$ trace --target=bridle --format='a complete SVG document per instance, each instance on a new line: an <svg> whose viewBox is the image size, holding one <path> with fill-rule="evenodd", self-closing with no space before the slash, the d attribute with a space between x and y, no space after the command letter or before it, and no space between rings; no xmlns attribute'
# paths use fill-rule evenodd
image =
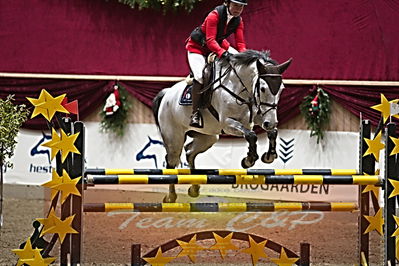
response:
<svg viewBox="0 0 399 266"><path fill-rule="evenodd" d="M279 90L278 88L275 93L272 89L271 83L267 78L276 77L282 77L282 74L273 73L269 73L259 74L256 82L255 89L251 96L246 100L238 95L245 91L250 92L250 91L244 83L241 78L236 69L229 63L229 67L225 70L223 74L221 73L222 69L220 69L220 73L219 77L210 84L210 86L214 85L217 81L220 84L212 89L215 90L220 87L230 94L234 99L235 97L237 105L247 105L249 109L250 115L250 121L254 120L253 119L253 107L255 107L257 115L261 115L263 116L270 111L274 109L277 110L277 104L275 98L272 103L266 102L261 101L260 96L261 96L260 87L260 81L261 79L266 82L271 93L276 96ZM238 79L243 87L243 89L237 94L232 91L228 88L221 82L222 78L226 76L226 75L232 71ZM264 106L270 107L266 111L262 112L261 107ZM281 83L280 81L279 87L280 89Z"/></svg>
<svg viewBox="0 0 399 266"><path fill-rule="evenodd" d="M261 94L260 89L260 79L261 79L267 83L270 91L273 95L274 96L276 96L279 90L273 91L272 88L271 83L268 79L268 78L273 77L280 77L281 79L282 75L281 74L273 73L264 73L266 74L262 74L258 75L258 79L255 88L258 98L258 103L256 97L254 97L255 102L255 106L257 109L257 114L263 116L270 111L274 109L277 110L277 105L275 97L273 103L263 102L262 102L260 98ZM262 113L261 106L265 106L269 107L267 110ZM281 83L281 82L278 85L280 89Z"/></svg>

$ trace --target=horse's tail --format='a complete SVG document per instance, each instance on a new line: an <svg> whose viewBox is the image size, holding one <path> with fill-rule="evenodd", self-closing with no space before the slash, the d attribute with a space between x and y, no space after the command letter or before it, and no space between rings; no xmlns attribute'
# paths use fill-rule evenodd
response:
<svg viewBox="0 0 399 266"><path fill-rule="evenodd" d="M164 89L159 92L153 100L152 109L156 124L159 129L159 123L158 116L160 104L166 92L166 90Z"/></svg>

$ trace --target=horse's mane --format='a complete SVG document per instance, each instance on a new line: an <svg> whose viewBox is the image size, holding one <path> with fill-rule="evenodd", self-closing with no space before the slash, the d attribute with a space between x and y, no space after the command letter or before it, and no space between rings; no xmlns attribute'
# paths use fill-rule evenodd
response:
<svg viewBox="0 0 399 266"><path fill-rule="evenodd" d="M278 63L270 57L270 51L268 50L256 51L258 50L250 50L250 49L243 52L236 54L232 55L231 59L232 63L234 63L240 65L248 66L256 60L263 59L265 63L269 63L275 65L279 64ZM222 62L224 63L222 64L226 63L228 62Z"/></svg>

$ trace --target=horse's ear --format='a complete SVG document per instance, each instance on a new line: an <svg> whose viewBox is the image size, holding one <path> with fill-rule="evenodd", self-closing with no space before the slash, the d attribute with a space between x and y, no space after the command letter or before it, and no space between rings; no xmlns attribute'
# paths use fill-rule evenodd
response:
<svg viewBox="0 0 399 266"><path fill-rule="evenodd" d="M292 61L292 58L290 58L290 59L283 63L277 66L279 73L281 74L286 71L287 67L288 68Z"/></svg>
<svg viewBox="0 0 399 266"><path fill-rule="evenodd" d="M259 61L261 60L257 60L257 68L259 73L266 73L266 68L263 63Z"/></svg>

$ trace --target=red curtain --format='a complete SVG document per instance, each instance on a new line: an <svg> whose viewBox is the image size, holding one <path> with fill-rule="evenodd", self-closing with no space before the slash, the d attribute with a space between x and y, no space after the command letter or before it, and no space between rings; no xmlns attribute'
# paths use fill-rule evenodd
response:
<svg viewBox="0 0 399 266"><path fill-rule="evenodd" d="M66 1L0 0L0 72L134 75L169 76L185 76L188 72L184 43L190 32L201 23L206 13L215 6L224 1L202 0L189 15L186 11L162 13L158 11L133 9L114 0L100 0L94 1L70 0ZM316 79L385 80L399 81L399 34L397 34L397 23L399 15L399 0L341 0L327 1L311 0L307 1L289 0L252 0L243 12L245 27L245 35L248 47L256 50L269 49L273 58L282 62L293 56L293 64L285 74L285 78Z"/></svg>

